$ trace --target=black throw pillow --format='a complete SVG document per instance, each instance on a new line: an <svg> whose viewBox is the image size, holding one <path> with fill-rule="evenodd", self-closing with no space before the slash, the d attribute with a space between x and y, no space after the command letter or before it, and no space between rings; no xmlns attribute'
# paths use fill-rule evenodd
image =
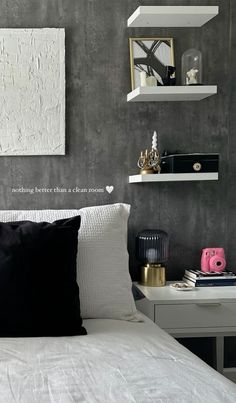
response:
<svg viewBox="0 0 236 403"><path fill-rule="evenodd" d="M82 320L80 314L79 290L76 280L76 264L78 237L78 232L80 225L80 215L72 218L60 220L50 223L45 222L37 223L28 221L0 223L0 337L20 337L85 335L86 331L82 326Z"/></svg>

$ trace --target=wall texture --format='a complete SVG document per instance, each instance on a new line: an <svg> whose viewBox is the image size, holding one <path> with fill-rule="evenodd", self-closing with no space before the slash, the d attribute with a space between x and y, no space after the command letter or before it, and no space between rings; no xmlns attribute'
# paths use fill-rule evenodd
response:
<svg viewBox="0 0 236 403"><path fill-rule="evenodd" d="M0 209L72 208L117 202L132 203L129 238L132 271L137 273L137 263L134 258L134 235L143 228L161 228L170 234L170 258L168 266L168 277L174 279L180 278L185 267L198 267L201 248L207 246L222 246L226 248L229 267L235 269L236 251L234 244L234 229L236 225L235 204L236 190L234 185L236 174L235 104L236 100L235 67L235 33L232 28L235 21L236 5L233 0L218 1L186 0L166 1L158 0L158 5L220 5L220 15L202 28L178 29L126 29L126 20L138 5L156 5L157 0L0 0L0 28L55 27L66 27L66 72L67 82L66 128L67 156L35 157L0 157ZM202 51L204 66L204 83L218 84L219 94L201 102L126 104L126 95L130 88L128 36L166 36L174 38L177 75L180 80L180 61L182 53L188 48L195 47ZM158 130L161 148L186 152L221 152L220 182L141 184L128 184L128 175L137 172L136 163L140 150L150 145L153 130ZM114 185L113 193L40 193L12 192L12 189L55 188L103 188L107 185Z"/></svg>

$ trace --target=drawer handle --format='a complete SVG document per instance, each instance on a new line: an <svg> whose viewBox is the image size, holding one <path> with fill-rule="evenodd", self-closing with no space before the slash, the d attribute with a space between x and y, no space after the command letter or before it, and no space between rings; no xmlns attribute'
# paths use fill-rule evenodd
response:
<svg viewBox="0 0 236 403"><path fill-rule="evenodd" d="M221 306L221 303L197 303L196 305L200 307L217 307Z"/></svg>
<svg viewBox="0 0 236 403"><path fill-rule="evenodd" d="M202 167L202 166L200 162L196 162L195 164L194 162L193 169L193 170L197 172L201 171Z"/></svg>

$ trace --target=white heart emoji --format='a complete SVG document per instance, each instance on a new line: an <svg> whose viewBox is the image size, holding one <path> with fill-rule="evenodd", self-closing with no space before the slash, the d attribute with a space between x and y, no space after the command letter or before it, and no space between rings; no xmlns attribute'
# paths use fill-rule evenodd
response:
<svg viewBox="0 0 236 403"><path fill-rule="evenodd" d="M106 186L106 191L110 194L113 192L114 188L114 186Z"/></svg>

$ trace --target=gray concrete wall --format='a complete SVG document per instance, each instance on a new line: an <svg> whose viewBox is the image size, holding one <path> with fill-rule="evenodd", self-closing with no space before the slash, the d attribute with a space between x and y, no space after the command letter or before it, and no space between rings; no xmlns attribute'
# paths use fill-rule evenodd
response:
<svg viewBox="0 0 236 403"><path fill-rule="evenodd" d="M187 0L166 1L158 0L158 5L220 5L220 15L202 28L178 29L126 29L126 20L138 5L157 5L157 0L33 0L0 0L0 27L66 27L66 67L67 83L66 128L67 155L62 157L0 157L0 209L72 208L117 202L131 203L132 209L130 221L129 244L132 271L136 271L137 263L133 257L135 233L145 228L161 228L170 234L170 259L168 267L168 277L174 279L180 278L185 267L198 267L201 248L208 246L222 246L226 248L229 267L235 268L236 250L234 243L234 229L236 224L235 207L236 190L234 184L236 176L236 163L234 158L236 145L235 132L235 32L231 24L235 19L236 5L233 0L217 1ZM130 75L128 41L128 36L166 36L174 38L178 82L180 77L180 62L182 53L188 48L195 47L203 51L204 83L218 85L219 94L201 102L126 104L126 95L130 90ZM161 148L186 152L221 152L220 182L143 184L128 184L128 175L136 172L136 163L140 150L150 145L153 129L159 132ZM54 187L75 188L102 188L108 185L114 185L114 193L84 194L57 193L49 194L12 194L12 188Z"/></svg>

